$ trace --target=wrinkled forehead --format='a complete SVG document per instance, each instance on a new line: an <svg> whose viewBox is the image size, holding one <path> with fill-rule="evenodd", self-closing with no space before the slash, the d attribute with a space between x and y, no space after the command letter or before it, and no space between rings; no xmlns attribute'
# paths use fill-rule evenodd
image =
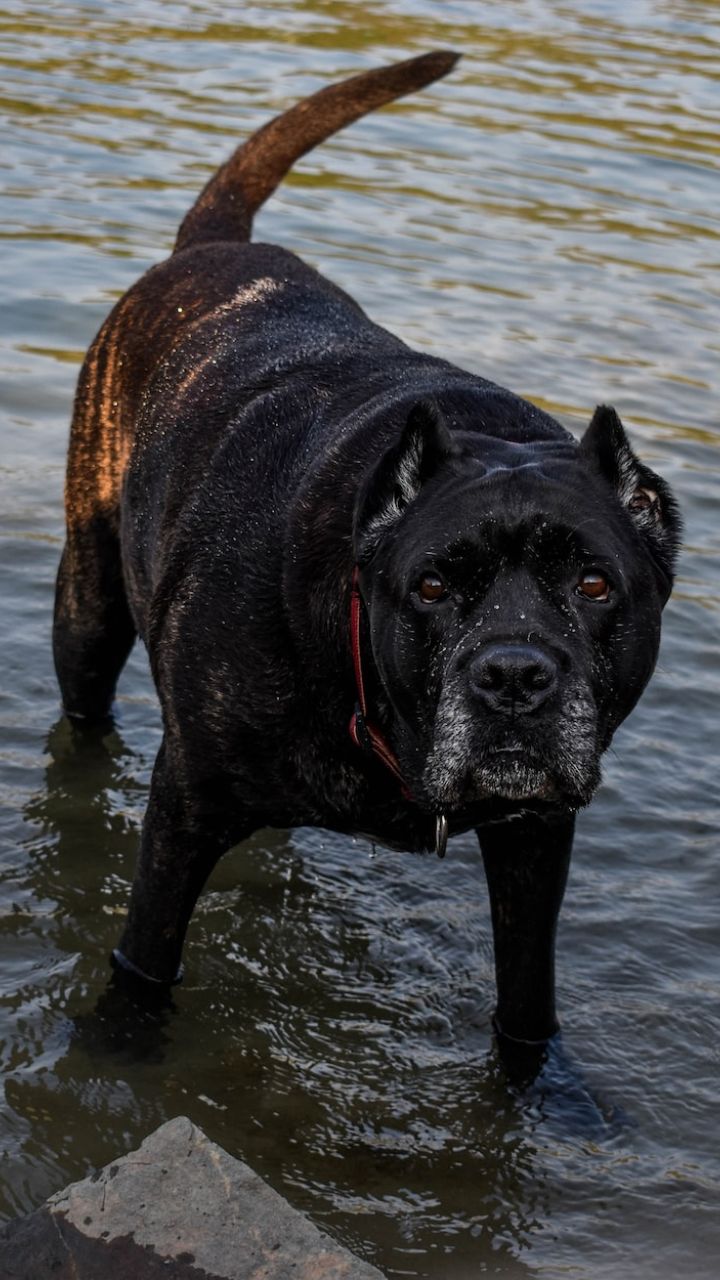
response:
<svg viewBox="0 0 720 1280"><path fill-rule="evenodd" d="M478 437L463 455L463 461L467 469L468 479L473 478L513 477L518 478L527 473L534 473L539 476L560 478L573 468L577 469L579 457L577 445L574 441L564 438L526 442L518 442L490 437ZM468 442L468 435L462 438Z"/></svg>
<svg viewBox="0 0 720 1280"><path fill-rule="evenodd" d="M562 441L544 442L531 446L493 440L476 455L465 457L453 472L442 473L431 480L407 513L405 535L419 552L423 543L428 552L440 553L475 544L479 550L519 548L541 537L546 543L555 539L594 550L615 549L626 531L621 508L606 485L600 482L583 464L573 443Z"/></svg>

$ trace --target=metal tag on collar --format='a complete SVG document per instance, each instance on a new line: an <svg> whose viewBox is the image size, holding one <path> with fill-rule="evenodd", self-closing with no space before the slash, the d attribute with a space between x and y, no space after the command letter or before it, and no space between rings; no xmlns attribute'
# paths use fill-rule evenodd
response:
<svg viewBox="0 0 720 1280"><path fill-rule="evenodd" d="M445 856L448 838L448 821L446 815L441 812L437 812L435 820L435 851L439 859L443 859Z"/></svg>

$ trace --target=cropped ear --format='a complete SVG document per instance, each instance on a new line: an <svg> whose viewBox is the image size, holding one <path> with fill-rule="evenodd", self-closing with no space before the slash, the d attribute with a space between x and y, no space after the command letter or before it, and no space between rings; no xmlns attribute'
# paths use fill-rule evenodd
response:
<svg viewBox="0 0 720 1280"><path fill-rule="evenodd" d="M589 466L600 473L611 485L645 541L656 563L671 583L682 532L682 523L677 504L667 483L638 459L633 450L617 413L611 406L598 406L580 444L580 453Z"/></svg>
<svg viewBox="0 0 720 1280"><path fill-rule="evenodd" d="M368 475L360 490L355 512L354 539L357 563L364 563L371 557L383 535L394 526L407 507L415 500L423 486L456 451L452 438L439 409L432 400L419 401L412 409L398 441L386 451Z"/></svg>

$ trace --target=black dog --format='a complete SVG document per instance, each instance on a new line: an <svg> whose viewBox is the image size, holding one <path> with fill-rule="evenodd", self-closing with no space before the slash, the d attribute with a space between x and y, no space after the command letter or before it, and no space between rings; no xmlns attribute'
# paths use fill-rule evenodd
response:
<svg viewBox="0 0 720 1280"><path fill-rule="evenodd" d="M66 712L80 723L108 715L117 677L137 633L147 645L163 712L164 738L155 766L128 920L116 961L122 969L164 985L176 978L187 924L205 880L223 852L259 827L307 824L363 833L397 848L444 850L447 833L477 828L490 886L498 984L497 1031L512 1039L541 1043L556 1031L553 966L555 924L564 889L576 810L589 801L600 777L599 759L651 676L679 533L676 507L665 483L636 459L613 409L599 408L579 446L554 419L506 390L410 348L370 322L353 300L283 248L248 244L252 216L296 159L345 123L450 71L456 57L440 52L366 74L317 93L252 136L216 174L182 224L173 256L146 274L117 304L92 346L80 376L67 470L67 538L56 592L55 659Z"/></svg>

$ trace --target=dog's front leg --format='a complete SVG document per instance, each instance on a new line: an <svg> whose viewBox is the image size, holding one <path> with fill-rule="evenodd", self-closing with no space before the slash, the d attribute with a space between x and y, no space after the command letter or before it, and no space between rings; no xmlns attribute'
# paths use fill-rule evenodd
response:
<svg viewBox="0 0 720 1280"><path fill-rule="evenodd" d="M497 992L497 1002L494 1024L500 1043L504 1039L542 1045L559 1029L555 1009L554 957L556 925L566 883L574 829L574 814L549 818L525 815L479 829L478 833L489 889L494 939Z"/></svg>
<svg viewBox="0 0 720 1280"><path fill-rule="evenodd" d="M210 873L223 853L253 831L253 824L233 809L224 787L188 783L163 742L155 764L126 925L119 947L113 954L116 969L155 984L167 985L177 980L186 930L198 897Z"/></svg>

